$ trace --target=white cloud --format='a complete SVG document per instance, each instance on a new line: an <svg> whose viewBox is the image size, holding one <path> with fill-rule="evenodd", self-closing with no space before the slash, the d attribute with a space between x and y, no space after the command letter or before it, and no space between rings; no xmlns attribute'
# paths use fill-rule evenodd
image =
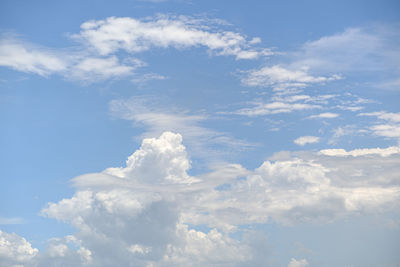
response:
<svg viewBox="0 0 400 267"><path fill-rule="evenodd" d="M375 154L380 156L385 157L395 154L400 154L400 147L390 147L386 148L375 148L357 149L349 151L347 151L343 149L325 149L320 151L319 153L329 156L337 156L344 157L351 156L356 157L360 156L373 155Z"/></svg>
<svg viewBox="0 0 400 267"><path fill-rule="evenodd" d="M324 223L355 214L366 213L376 214L399 208L400 190L399 170L400 153L391 153L392 148L348 151L353 157L344 157L339 153L310 152L278 153L254 170L248 170L237 164L217 164L210 172L195 176L188 175L190 164L180 135L167 132L157 138L145 139L141 147L130 156L125 167L106 169L102 172L83 175L72 179L76 190L75 194L56 203L50 203L42 211L43 215L71 224L76 230L74 236L52 239L44 251L31 258L37 251L25 244L21 238L17 238L29 253L26 259L45 266L86 265L93 266L126 265L145 266L229 265L246 266L256 265L271 259L260 246L265 240L258 242L256 238L246 238L247 232L239 226L264 223L269 219L282 224L295 224L301 222ZM237 231L242 232L243 239L233 239L228 233ZM290 264L306 264L305 260L293 260ZM204 231L197 230L200 225L211 230Z"/></svg>
<svg viewBox="0 0 400 267"><path fill-rule="evenodd" d="M84 58L75 65L71 67L70 74L66 74L73 79L74 79L86 82L96 81L100 81L116 77L122 77L132 75L137 66L129 65L124 65L119 62L117 57L113 56L106 58L96 58L90 57Z"/></svg>
<svg viewBox="0 0 400 267"><path fill-rule="evenodd" d="M303 136L294 140L294 143L298 145L303 146L307 144L318 143L320 140L320 138L315 136Z"/></svg>
<svg viewBox="0 0 400 267"><path fill-rule="evenodd" d="M315 115L310 116L307 118L314 119L329 119L336 118L340 115L336 113L326 112L327 113L322 113Z"/></svg>
<svg viewBox="0 0 400 267"><path fill-rule="evenodd" d="M14 233L9 234L0 230L0 266L13 266L22 265L28 262L34 258L38 254L38 249L32 247L30 243L23 238Z"/></svg>
<svg viewBox="0 0 400 267"><path fill-rule="evenodd" d="M6 66L22 72L28 72L38 74L43 76L47 76L54 73L58 73L66 70L68 66L68 62L58 54L48 49L39 48L19 41L14 38L4 38L0 40L0 66Z"/></svg>
<svg viewBox="0 0 400 267"><path fill-rule="evenodd" d="M317 105L301 103L295 103L275 102L271 102L269 103L255 103L255 106L251 108L244 108L237 111L235 113L239 115L253 116L257 116L273 114L286 113L290 113L294 111L308 110L321 108L321 106Z"/></svg>
<svg viewBox="0 0 400 267"><path fill-rule="evenodd" d="M386 124L380 124L378 125L373 126L370 128L376 135L380 136L392 138L400 138L400 125Z"/></svg>
<svg viewBox="0 0 400 267"><path fill-rule="evenodd" d="M275 88L273 89L278 91L293 87L305 87L310 84L318 83L322 83L339 79L341 79L341 77L337 75L333 75L329 77L317 76L313 76L309 74L307 68L301 68L292 70L278 65L275 65L271 67L264 67L260 69L256 69L247 71L247 76L240 81L245 85L250 86L270 87L271 86Z"/></svg>
<svg viewBox="0 0 400 267"><path fill-rule="evenodd" d="M308 263L306 259L297 260L293 258L292 258L289 264L288 263L288 267L305 267L309 264Z"/></svg>
<svg viewBox="0 0 400 267"><path fill-rule="evenodd" d="M325 105L329 103L329 100L336 97L336 95L318 95L314 96L294 94L284 95L276 94L271 97L269 101L265 102L259 100L250 102L254 106L249 108L243 108L231 113L240 115L251 116L258 116L275 114L284 113L289 113L297 111L305 111L315 109L321 109Z"/></svg>
<svg viewBox="0 0 400 267"><path fill-rule="evenodd" d="M376 125L370 127L370 130L376 135L390 138L394 138L399 139L400 137L400 113L394 113L383 111L378 111L380 112L360 113L359 116L372 116L376 117L381 121L385 121L385 123L383 124L374 124Z"/></svg>
<svg viewBox="0 0 400 267"><path fill-rule="evenodd" d="M78 40L81 44L79 50L69 48L55 49L38 47L19 40L13 37L2 36L0 40L0 66L9 67L19 71L38 74L44 76L58 74L74 80L80 80L87 83L122 77L132 76L134 81L147 81L151 79L163 79L163 75L149 74L136 74L134 70L145 65L143 61L122 59L118 51L123 50L129 54L137 53L156 48L167 48L172 47L178 49L201 47L206 47L211 54L227 56L234 56L238 59L253 59L273 54L270 50L253 47L261 41L257 37L250 40L240 33L223 30L223 25L216 20L196 19L182 16L176 17L161 15L156 17L144 19L110 17L104 20L93 20L82 23L80 33L71 35L74 40Z"/></svg>
<svg viewBox="0 0 400 267"><path fill-rule="evenodd" d="M379 118L379 119L388 121L396 123L400 123L400 113L394 113L383 111L379 111L379 112L361 113L360 112L359 116L373 116Z"/></svg>
<svg viewBox="0 0 400 267"><path fill-rule="evenodd" d="M272 54L269 50L250 48L259 39L253 39L253 41L247 41L245 36L235 32L218 30L213 29L215 25L207 25L208 21L188 18L183 16L175 17L161 15L157 17L141 20L125 17L110 17L104 20L98 20L88 21L82 24L80 33L72 37L90 46L102 55L110 55L122 49L130 53L136 53L155 48L164 48L173 47L177 49L201 46L208 48L210 52L220 55L232 55L239 59L250 59L257 58L263 55L268 55Z"/></svg>

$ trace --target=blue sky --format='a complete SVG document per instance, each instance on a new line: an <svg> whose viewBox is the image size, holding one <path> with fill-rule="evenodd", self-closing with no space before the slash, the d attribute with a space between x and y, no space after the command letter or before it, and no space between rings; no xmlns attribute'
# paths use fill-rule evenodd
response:
<svg viewBox="0 0 400 267"><path fill-rule="evenodd" d="M0 183L0 266L344 266L398 266L400 243L400 107L400 4L396 1L192 1L185 0L97 1L19 1L3 1L0 5L0 152L2 171Z"/></svg>

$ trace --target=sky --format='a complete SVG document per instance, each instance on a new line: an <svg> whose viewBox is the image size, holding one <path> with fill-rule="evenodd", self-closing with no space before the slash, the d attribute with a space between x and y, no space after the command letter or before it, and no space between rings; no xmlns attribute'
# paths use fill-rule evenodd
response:
<svg viewBox="0 0 400 267"><path fill-rule="evenodd" d="M322 1L318 0L248 1L143 0L93 1L40 1L4 0L0 3L0 233L0 266L353 266L400 266L400 67L400 2L392 0Z"/></svg>

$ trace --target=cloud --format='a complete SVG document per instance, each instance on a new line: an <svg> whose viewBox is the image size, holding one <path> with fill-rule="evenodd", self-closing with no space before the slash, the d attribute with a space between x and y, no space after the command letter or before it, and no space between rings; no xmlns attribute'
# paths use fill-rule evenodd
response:
<svg viewBox="0 0 400 267"><path fill-rule="evenodd" d="M301 68L292 70L278 65L275 65L270 67L264 67L260 69L256 69L245 72L247 74L241 81L244 85L249 86L269 87L273 87L277 91L285 90L287 88L295 88L297 87L302 88L307 86L311 84L320 83L324 83L330 81L341 79L340 75L333 75L329 77L317 76L313 76L309 74L307 68Z"/></svg>
<svg viewBox="0 0 400 267"><path fill-rule="evenodd" d="M398 72L400 70L399 49L397 43L400 38L396 26L384 25L376 25L368 27L349 28L342 32L323 37L317 40L308 42L303 45L301 49L291 55L292 59L291 67L299 68L305 65L314 71L323 72L340 72L381 71Z"/></svg>
<svg viewBox="0 0 400 267"><path fill-rule="evenodd" d="M30 243L23 238L14 233L9 234L0 230L0 265L5 266L20 266L28 262L37 255L38 249L32 247Z"/></svg>
<svg viewBox="0 0 400 267"><path fill-rule="evenodd" d="M110 17L104 20L96 20L88 21L82 24L80 33L72 37L90 46L101 55L110 55L120 50L124 50L130 53L136 53L148 50L152 48L165 48L172 47L180 49L201 46L208 48L210 52L220 55L231 55L236 57L236 59L253 59L265 55L269 55L273 54L269 50L252 48L250 47L260 39L255 39L247 41L244 35L231 31L215 30L215 25L206 26L210 21L189 18L184 16L174 17L162 15L156 17L142 20L126 17Z"/></svg>
<svg viewBox="0 0 400 267"><path fill-rule="evenodd" d="M318 143L320 139L319 137L313 136L303 136L294 140L294 143L298 145L303 146L307 144Z"/></svg>
<svg viewBox="0 0 400 267"><path fill-rule="evenodd" d="M385 137L390 138L395 138L400 140L400 113L394 113L383 111L378 111L380 112L360 113L359 116L374 116L378 118L381 122L383 121L387 122L383 124L382 123L374 125L368 128L376 135Z"/></svg>
<svg viewBox="0 0 400 267"><path fill-rule="evenodd" d="M29 44L24 43L14 38L2 38L0 41L0 66L10 67L11 68L18 71L33 73L43 76L47 76L54 73L59 73L65 71L69 65L65 57L64 59L60 54L50 50L49 49L39 48Z"/></svg>
<svg viewBox="0 0 400 267"><path fill-rule="evenodd" d="M307 118L312 119L330 119L335 118L339 116L340 115L336 113L326 112L327 113L322 113L315 115L310 116Z"/></svg>
<svg viewBox="0 0 400 267"><path fill-rule="evenodd" d="M400 113L394 113L383 111L378 111L380 112L361 113L360 112L359 116L374 116L382 120L384 120L396 123L400 123Z"/></svg>
<svg viewBox="0 0 400 267"><path fill-rule="evenodd" d="M249 116L257 116L273 114L286 113L290 113L294 111L308 110L321 108L321 106L317 105L300 103L296 103L290 104L292 103L276 102L272 102L268 103L255 103L254 102L255 106L251 108L244 108L239 110L235 112L235 114Z"/></svg>
<svg viewBox="0 0 400 267"><path fill-rule="evenodd" d="M147 81L151 79L162 79L162 75L149 73L140 75L134 72L138 67L143 67L145 63L137 59L130 59L125 56L123 60L119 51L123 50L129 55L146 51L150 49L165 49L169 48L184 49L199 47L206 47L210 54L221 56L233 56L237 59L254 59L264 56L268 56L274 54L268 49L253 47L261 40L256 37L247 41L246 36L236 32L224 30L224 26L217 20L197 19L181 16L172 16L161 15L152 18L140 19L125 17L110 17L103 20L93 20L82 23L80 33L70 35L72 39L80 43L79 49L66 48L60 49L53 49L36 46L9 36L2 36L0 40L0 66L10 67L14 70L46 76L57 74L70 79L82 81L86 83L131 76L133 81Z"/></svg>
<svg viewBox="0 0 400 267"><path fill-rule="evenodd" d="M318 95L312 96L300 94L292 94L286 95L275 94L266 102L258 100L250 102L254 106L249 108L243 108L228 114L235 114L249 116L251 117L283 113L290 113L296 111L304 111L316 109L321 109L324 105L328 104L328 101L337 96L333 95Z"/></svg>
<svg viewBox="0 0 400 267"><path fill-rule="evenodd" d="M151 97L145 96L143 97L134 97L128 100L114 100L110 102L110 111L116 117L132 121L134 125L144 127L145 133L140 137L154 137L159 136L162 132L167 131L178 132L185 136L185 143L189 145L191 153L195 156L199 156L203 158L210 158L210 156L215 156L223 151L229 150L229 153L250 149L255 145L245 141L237 139L226 133L213 130L203 126L208 120L212 119L207 114L203 114L196 115L184 110L180 110L170 106L158 103L157 97ZM218 147L223 149L217 149Z"/></svg>
<svg viewBox="0 0 400 267"><path fill-rule="evenodd" d="M134 70L142 64L137 64L136 66L128 65L124 65L119 62L117 57L113 56L106 58L91 58L93 57L84 58L71 68L70 73L68 76L74 79L86 82L96 81L100 81L116 77L122 77L132 75Z"/></svg>
<svg viewBox="0 0 400 267"><path fill-rule="evenodd" d="M5 239L14 242L3 242L7 256L12 254L8 251L17 251L23 255L16 264L23 262L47 266L57 265L90 266L107 266L111 264L121 266L165 266L210 265L249 266L271 261L273 256L265 249L265 238L240 226L261 224L271 220L280 224L291 225L304 222L315 223L326 223L348 216L366 213L375 214L399 208L400 190L399 170L400 152L391 153L392 147L347 152L352 157L344 157L340 153L310 152L306 151L278 153L253 170L248 170L237 164L218 164L205 173L194 176L188 174L191 164L179 134L165 132L158 138L144 139L140 148L129 157L125 166L108 168L99 173L84 174L73 179L72 183L76 191L73 196L47 205L42 211L43 215L72 225L76 230L73 235L49 240L47 247L40 254L18 236L2 233ZM290 264L307 264L305 260L292 259ZM242 238L231 238L231 232L241 233ZM12 250L22 243L24 250ZM7 263L12 259L3 256Z"/></svg>
<svg viewBox="0 0 400 267"><path fill-rule="evenodd" d="M297 260L293 258L292 258L289 264L288 263L288 267L305 267L309 264L308 263L306 259Z"/></svg>
<svg viewBox="0 0 400 267"><path fill-rule="evenodd" d="M7 225L18 224L22 224L24 223L24 219L19 217L10 217L8 218L4 217L0 217L0 225Z"/></svg>
<svg viewBox="0 0 400 267"><path fill-rule="evenodd" d="M361 156L372 155L376 154L385 157L395 154L400 154L400 147L390 147L386 148L375 148L357 149L349 151L347 151L343 149L329 149L321 150L319 153L323 154L321 155L333 156L346 157L351 156L356 157Z"/></svg>

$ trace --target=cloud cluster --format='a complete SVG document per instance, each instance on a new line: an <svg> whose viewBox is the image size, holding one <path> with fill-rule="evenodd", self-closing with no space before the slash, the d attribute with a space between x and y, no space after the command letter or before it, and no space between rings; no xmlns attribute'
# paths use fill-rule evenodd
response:
<svg viewBox="0 0 400 267"><path fill-rule="evenodd" d="M52 49L30 44L15 37L3 35L0 39L0 66L10 67L14 70L46 76L57 74L73 80L77 80L87 83L130 76L132 81L141 82L151 79L158 79L163 76L150 73L136 74L137 69L147 64L130 56L155 48L164 49L171 48L180 49L198 47L206 47L210 54L222 56L233 56L237 59L253 59L274 54L268 49L256 48L255 45L260 42L259 38L248 39L243 35L236 32L224 30L222 25L213 20L197 19L182 16L178 17L160 15L155 17L143 19L138 19L126 17L110 17L103 20L95 20L84 22L79 33L70 35L72 39L81 43L79 50L66 48L62 49ZM125 51L124 55L120 55L119 51Z"/></svg>
<svg viewBox="0 0 400 267"><path fill-rule="evenodd" d="M23 238L14 233L9 234L0 230L0 266L20 266L25 263L29 262L37 255L38 251L36 248L32 248L31 244Z"/></svg>
<svg viewBox="0 0 400 267"><path fill-rule="evenodd" d="M395 113L383 111L378 111L380 112L360 113L359 116L372 116L378 118L378 122L371 126L370 129L375 135L384 137L388 138L392 138L396 139L400 141L400 113Z"/></svg>
<svg viewBox="0 0 400 267"><path fill-rule="evenodd" d="M112 264L128 266L162 266L215 265L244 266L258 257L255 238L251 238L241 226L270 221L286 224L295 224L303 222L318 223L330 222L338 218L358 213L376 213L399 208L400 188L399 172L400 150L395 148L350 151L324 150L317 153L306 152L278 153L253 171L236 164L217 165L208 173L194 177L188 174L190 163L180 135L165 131L159 138L145 139L140 148L129 157L125 167L109 168L100 173L86 174L72 179L77 190L74 196L52 203L42 210L42 215L71 224L78 231L72 236L50 240L47 249L38 254L24 239L4 233L6 255L11 255L10 251L21 253L20 262L30 260L42 267L46 263L72 262L76 265L105 266ZM294 259L289 264L303 266L308 262ZM243 238L231 238L231 232L243 232ZM196 229L205 225L209 230ZM19 245L25 249L16 249Z"/></svg>

